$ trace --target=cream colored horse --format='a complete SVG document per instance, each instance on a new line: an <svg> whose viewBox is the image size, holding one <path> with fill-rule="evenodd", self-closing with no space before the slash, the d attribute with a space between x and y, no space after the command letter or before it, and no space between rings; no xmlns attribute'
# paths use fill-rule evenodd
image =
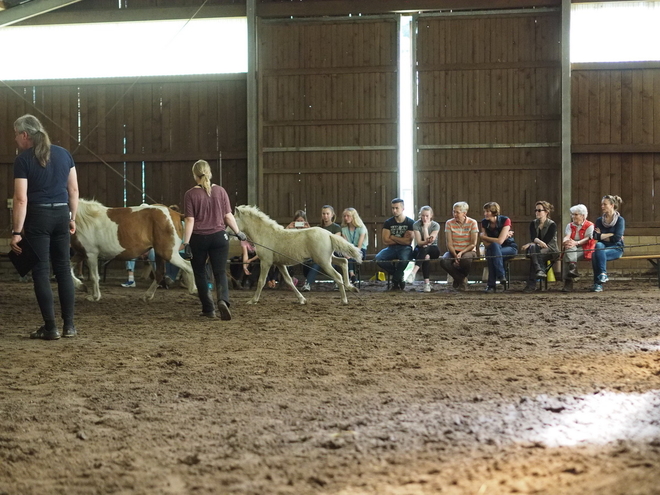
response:
<svg viewBox="0 0 660 495"><path fill-rule="evenodd" d="M306 300L294 285L286 266L305 262L311 258L320 268L325 273L337 283L343 304L348 304L345 289L355 292L359 291L349 282L347 258L333 255L337 252L340 256L347 256L361 262L362 258L361 251L341 237L319 227L303 229L285 229L255 206L243 205L235 208L235 216L239 227L254 244L261 263L260 274L256 292L248 304L254 304L258 302L271 265L276 265L287 284L291 287L301 304L305 304ZM333 263L342 267L342 276L333 268Z"/></svg>

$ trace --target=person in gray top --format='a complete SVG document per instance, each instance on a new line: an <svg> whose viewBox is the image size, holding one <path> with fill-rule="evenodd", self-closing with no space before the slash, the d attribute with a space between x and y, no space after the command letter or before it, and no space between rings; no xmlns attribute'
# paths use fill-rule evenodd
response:
<svg viewBox="0 0 660 495"><path fill-rule="evenodd" d="M438 259L440 255L438 244L438 238L440 230L440 225L433 220L433 209L429 206L423 206L419 212L419 219L413 225L413 232L415 239L416 246L413 252L413 257L416 261L412 271L407 281L412 284L418 271L421 267L424 279L424 292L431 292L430 275L430 259Z"/></svg>

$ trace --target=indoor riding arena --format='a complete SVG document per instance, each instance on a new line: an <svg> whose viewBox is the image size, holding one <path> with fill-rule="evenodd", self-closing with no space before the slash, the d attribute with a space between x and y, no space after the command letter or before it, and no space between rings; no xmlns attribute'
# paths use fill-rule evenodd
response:
<svg viewBox="0 0 660 495"><path fill-rule="evenodd" d="M0 38L7 35L7 61L0 68L0 352L0 495L88 494L477 495L529 494L660 495L660 201L654 187L660 184L660 55L646 50L645 32L660 21L660 2L572 2L568 0L188 0L6 0L0 3ZM184 194L196 184L191 169L198 159L210 163L213 183L225 188L232 206L253 205L283 227L298 228L297 212L302 209L310 226L323 226L328 205L341 227L347 207L355 209L364 224L366 257L343 279L349 304L344 304L331 274L308 275L314 260L290 260L291 288L282 273L271 273L256 304L257 264L243 272L242 245L232 236L227 266L231 320L200 316L200 299L184 276L165 279L146 254L137 258L131 285L122 256L71 267L86 287L75 292L75 336L50 340L29 337L43 324L31 272L21 278L9 258L19 213L15 166L20 146L15 121L26 113L39 117L54 144L72 153L81 197L112 208L178 204L184 214ZM418 250L431 233L421 219L423 206L431 206L440 257L456 248L447 222L463 202L479 228L468 250L476 254L461 285L446 272L444 259L403 261L405 283L376 257L388 247L396 198L403 200L403 214L424 226L410 233ZM503 238L515 239L517 253L494 262L489 247L488 203L497 203L506 222ZM535 238L534 221L545 214L556 224L557 255L535 269ZM593 258L568 263L570 242L583 238L574 218L576 204L586 209L593 228ZM598 251L617 221L626 226L617 256L606 254L606 272L601 271ZM606 42L587 29L602 15L610 15ZM266 238L248 237L261 258L277 250ZM61 328L58 281L52 278L56 317ZM623 57L612 60L592 52L603 45L609 57L620 47ZM99 271L100 298L93 297L93 273ZM631 23L637 35L633 44L622 41ZM220 282L210 278L212 294L220 294ZM96 39L112 40L107 53ZM77 38L60 46L68 32ZM238 57L238 69L224 59Z"/></svg>

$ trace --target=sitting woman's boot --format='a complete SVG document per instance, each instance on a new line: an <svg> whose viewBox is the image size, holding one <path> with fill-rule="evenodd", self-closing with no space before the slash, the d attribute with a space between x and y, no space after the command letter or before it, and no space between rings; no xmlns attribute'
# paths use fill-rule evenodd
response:
<svg viewBox="0 0 660 495"><path fill-rule="evenodd" d="M577 263L573 262L568 264L570 265L569 266L568 277L573 278L577 278L581 275L578 274L577 267Z"/></svg>
<svg viewBox="0 0 660 495"><path fill-rule="evenodd" d="M563 292L572 292L573 288L573 280L569 278L568 278L564 281L564 285L562 289L560 290Z"/></svg>

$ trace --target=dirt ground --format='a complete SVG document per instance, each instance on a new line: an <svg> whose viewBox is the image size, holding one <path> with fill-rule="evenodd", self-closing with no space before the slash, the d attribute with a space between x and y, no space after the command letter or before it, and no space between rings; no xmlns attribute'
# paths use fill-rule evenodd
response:
<svg viewBox="0 0 660 495"><path fill-rule="evenodd" d="M582 289L566 295L553 283L547 293L523 294L521 282L505 294L485 295L481 284L472 285L467 293L456 293L439 284L431 295L420 292L420 285L401 292L385 292L383 284L364 287L360 294L349 294L349 306L340 306L338 293L325 288L308 293L308 304L301 307L287 289L265 290L259 306L246 305L252 291L231 291L233 321L199 319L199 301L182 289L159 290L151 304L139 301L146 282L136 289L121 289L119 279L102 284L102 301L89 303L81 293L77 300L78 338L47 342L26 338L40 323L31 283L0 282L0 494L509 494L660 494L660 327L657 320L660 291L655 280L611 281L600 295Z"/></svg>

